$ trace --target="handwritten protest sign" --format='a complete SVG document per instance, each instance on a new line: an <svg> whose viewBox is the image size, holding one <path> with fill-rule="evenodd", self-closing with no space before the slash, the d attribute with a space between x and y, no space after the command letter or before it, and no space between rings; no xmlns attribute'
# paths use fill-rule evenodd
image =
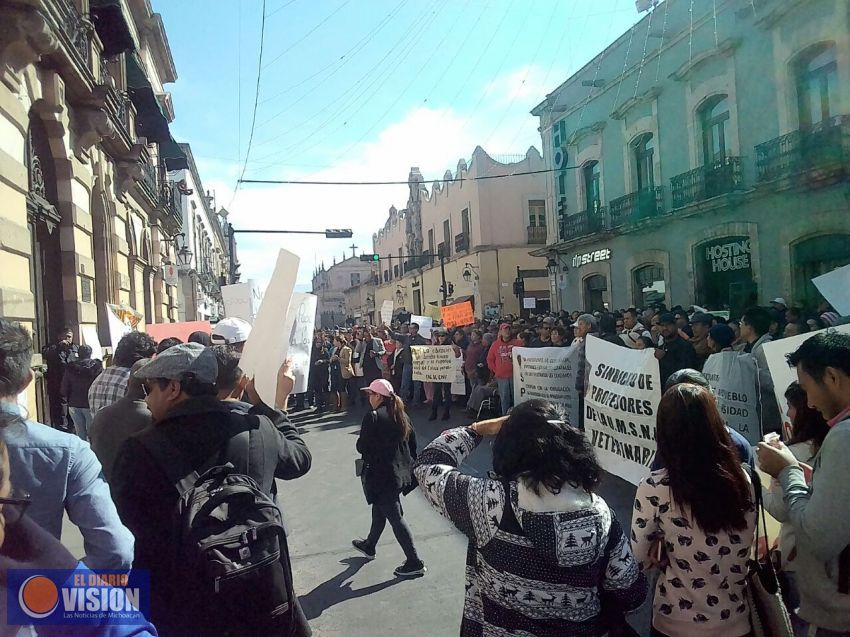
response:
<svg viewBox="0 0 850 637"><path fill-rule="evenodd" d="M383 325L389 326L392 320L393 306L393 301L388 299L383 301L380 311L381 320Z"/></svg>
<svg viewBox="0 0 850 637"><path fill-rule="evenodd" d="M278 369L285 358L289 345L290 333L285 330L285 324L298 270L299 259L296 255L281 249L278 255L274 272L259 308L249 337L244 347L240 362L240 366L244 373L255 378L255 386L260 396L267 405L274 405Z"/></svg>
<svg viewBox="0 0 850 637"><path fill-rule="evenodd" d="M224 303L226 316L239 318L253 324L263 296L262 292L259 288L254 280L249 280L248 282L235 284L221 287L222 298Z"/></svg>
<svg viewBox="0 0 850 637"><path fill-rule="evenodd" d="M431 330L433 326L433 318L428 316L410 315L410 323L417 323L419 326L419 334L427 339L431 339Z"/></svg>
<svg viewBox="0 0 850 637"><path fill-rule="evenodd" d="M449 383L453 382L455 378L455 356L452 346L448 345L441 346L411 346L411 351L413 371L413 380L426 382Z"/></svg>
<svg viewBox="0 0 850 637"><path fill-rule="evenodd" d="M578 393L576 389L576 376L579 352L576 347L560 348L556 347L536 348L513 347L512 351L513 361L513 376L514 404L537 398L548 400L554 404L564 420L573 426L578 427L580 420L580 409Z"/></svg>
<svg viewBox="0 0 850 637"><path fill-rule="evenodd" d="M601 464L605 470L636 485L647 474L656 454L655 418L661 394L658 362L652 350L633 350L621 347L598 338L591 337L586 340L586 364L589 375L584 408L585 433L595 449Z"/></svg>
<svg viewBox="0 0 850 637"><path fill-rule="evenodd" d="M287 346L283 353L283 359L289 358L292 363L291 370L296 378L292 394L305 392L307 388L316 312L317 300L316 295L305 293L293 293L286 319L283 326L284 333L289 335Z"/></svg>
<svg viewBox="0 0 850 637"><path fill-rule="evenodd" d="M753 445L760 441L760 432L758 406L758 382L755 358L752 355L731 351L711 355L704 365L703 372L710 385L726 425L742 434Z"/></svg>
<svg viewBox="0 0 850 637"><path fill-rule="evenodd" d="M442 322L445 327L460 327L473 324L475 320L471 301L467 301L462 303L444 306L440 308Z"/></svg>

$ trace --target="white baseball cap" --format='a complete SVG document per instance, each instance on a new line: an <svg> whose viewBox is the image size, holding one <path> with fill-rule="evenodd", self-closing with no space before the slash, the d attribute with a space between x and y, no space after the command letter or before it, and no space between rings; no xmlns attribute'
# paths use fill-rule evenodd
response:
<svg viewBox="0 0 850 637"><path fill-rule="evenodd" d="M230 317L222 320L215 325L211 334L211 343L218 345L229 345L246 342L251 332L251 324L242 319L234 317Z"/></svg>
<svg viewBox="0 0 850 637"><path fill-rule="evenodd" d="M787 307L787 305L783 297L777 297L770 302L773 304L778 304L784 306L782 307Z"/></svg>

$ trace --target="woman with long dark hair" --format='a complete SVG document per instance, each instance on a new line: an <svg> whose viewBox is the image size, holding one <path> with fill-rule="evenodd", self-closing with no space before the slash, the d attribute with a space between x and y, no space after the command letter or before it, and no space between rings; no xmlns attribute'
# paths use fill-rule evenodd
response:
<svg viewBox="0 0 850 637"><path fill-rule="evenodd" d="M756 514L753 489L748 475L742 465L710 391L698 385L683 383L669 388L661 399L657 414L657 447L667 466L652 473L639 484L635 500L631 534L634 553L644 569L661 565L653 606L652 635L663 636L722 635L726 637L741 637L750 634L749 610L744 594L748 559L755 532Z"/></svg>
<svg viewBox="0 0 850 637"><path fill-rule="evenodd" d="M417 487L411 470L416 454L416 439L402 400L395 392L392 385L386 379L376 379L365 389L371 408L364 417L356 448L362 456L362 468L361 479L367 503L372 506L372 523L368 536L364 539L353 540L351 545L370 560L375 558L377 544L388 520L406 556L406 562L393 571L397 577L415 577L425 573L426 568L416 551L411 532L403 517L399 494L406 494Z"/></svg>
<svg viewBox="0 0 850 637"><path fill-rule="evenodd" d="M510 415L449 430L429 444L415 464L415 473L427 501L469 538L465 574L465 599L461 635L605 635L621 621L624 613L639 607L646 595L646 581L633 557L628 541L613 511L596 492L602 474L592 446L582 432L566 424L551 403L537 398L515 406ZM481 479L461 472L458 468L485 436L493 437L493 473Z"/></svg>

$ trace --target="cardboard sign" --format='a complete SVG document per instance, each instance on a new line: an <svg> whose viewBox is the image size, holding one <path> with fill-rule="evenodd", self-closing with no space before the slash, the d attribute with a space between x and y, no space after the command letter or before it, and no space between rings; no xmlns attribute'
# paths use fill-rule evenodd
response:
<svg viewBox="0 0 850 637"><path fill-rule="evenodd" d="M450 391L452 395L461 396L466 396L466 385L463 367L463 357L456 357L454 360L454 375Z"/></svg>
<svg viewBox="0 0 850 637"><path fill-rule="evenodd" d="M97 332L97 328L92 325L84 325L80 327L81 333L81 339L82 343L92 348L92 354L91 358L103 360L103 353L101 344Z"/></svg>
<svg viewBox="0 0 850 637"><path fill-rule="evenodd" d="M579 359L578 347L571 346L566 348L555 347L537 348L514 347L512 351L513 361L513 388L515 405L528 400L538 398L547 400L553 403L564 421L577 428L580 422L580 406L578 392L576 388L576 376Z"/></svg>
<svg viewBox="0 0 850 637"><path fill-rule="evenodd" d="M470 301L441 307L441 319L445 327L460 327L470 325L474 323L474 315L472 305Z"/></svg>
<svg viewBox="0 0 850 637"><path fill-rule="evenodd" d="M145 331L158 342L166 338L170 338L174 337L178 338L184 343L188 342L188 337L194 332L199 331L211 334L212 329L209 321L188 321L183 322L151 324L146 326Z"/></svg>
<svg viewBox="0 0 850 637"><path fill-rule="evenodd" d="M752 355L731 351L711 355L704 364L703 373L709 382L726 425L742 434L753 446L761 440L759 423L758 396L758 380L756 362Z"/></svg>
<svg viewBox="0 0 850 637"><path fill-rule="evenodd" d="M281 362L287 358L292 361L292 371L295 377L295 382L292 394L304 393L307 389L316 313L317 299L316 295L305 293L293 293L283 330L289 337Z"/></svg>
<svg viewBox="0 0 850 637"><path fill-rule="evenodd" d="M298 271L299 259L296 255L285 250L281 249L278 254L274 272L264 295L252 327L252 331L243 349L240 366L245 374L255 379L255 386L260 396L267 405L274 406L278 370L285 358L291 334L284 329Z"/></svg>
<svg viewBox="0 0 850 637"><path fill-rule="evenodd" d="M381 307L380 311L381 321L383 325L389 326L392 320L393 308L393 300L384 300Z"/></svg>
<svg viewBox="0 0 850 637"><path fill-rule="evenodd" d="M586 367L588 375L584 419L585 431L604 469L636 485L647 475L656 454L656 414L661 395L659 367L653 350L631 350L594 337L588 337L586 343Z"/></svg>
<svg viewBox="0 0 850 637"><path fill-rule="evenodd" d="M258 310L263 297L262 292L253 279L247 282L221 287L222 298L225 308L225 315L228 317L234 317L242 319L253 325Z"/></svg>
<svg viewBox="0 0 850 637"><path fill-rule="evenodd" d="M413 380L426 382L451 383L455 380L455 358L453 347L449 345L432 346L411 346L411 350L413 373Z"/></svg>
<svg viewBox="0 0 850 637"><path fill-rule="evenodd" d="M826 274L813 278L812 282L818 289L823 296L841 316L846 316L850 315L850 265L846 265Z"/></svg>
<svg viewBox="0 0 850 637"><path fill-rule="evenodd" d="M409 323L417 323L419 326L419 334L427 339L431 339L431 330L433 326L433 319L427 316L411 315Z"/></svg>

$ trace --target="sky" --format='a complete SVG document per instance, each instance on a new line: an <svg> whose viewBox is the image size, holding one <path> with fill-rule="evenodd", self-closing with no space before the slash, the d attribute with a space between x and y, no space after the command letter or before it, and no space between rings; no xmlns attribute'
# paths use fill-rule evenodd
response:
<svg viewBox="0 0 850 637"><path fill-rule="evenodd" d="M176 117L171 128L176 141L190 143L204 187L215 194L216 205L227 207L234 228L304 230L352 228L354 241L306 235L236 235L242 279L269 280L279 247L299 255L298 288L308 289L315 267L352 255L352 243L359 253L372 251L372 234L384 225L390 206L406 207L407 186L239 185L240 175L247 179L338 181L367 180L406 180L411 166L419 167L427 182L440 178L479 145L494 157L524 154L531 145L541 149L538 121L528 111L640 18L632 0L265 0L151 0L155 11L161 13L179 77L165 88L172 93Z"/></svg>

